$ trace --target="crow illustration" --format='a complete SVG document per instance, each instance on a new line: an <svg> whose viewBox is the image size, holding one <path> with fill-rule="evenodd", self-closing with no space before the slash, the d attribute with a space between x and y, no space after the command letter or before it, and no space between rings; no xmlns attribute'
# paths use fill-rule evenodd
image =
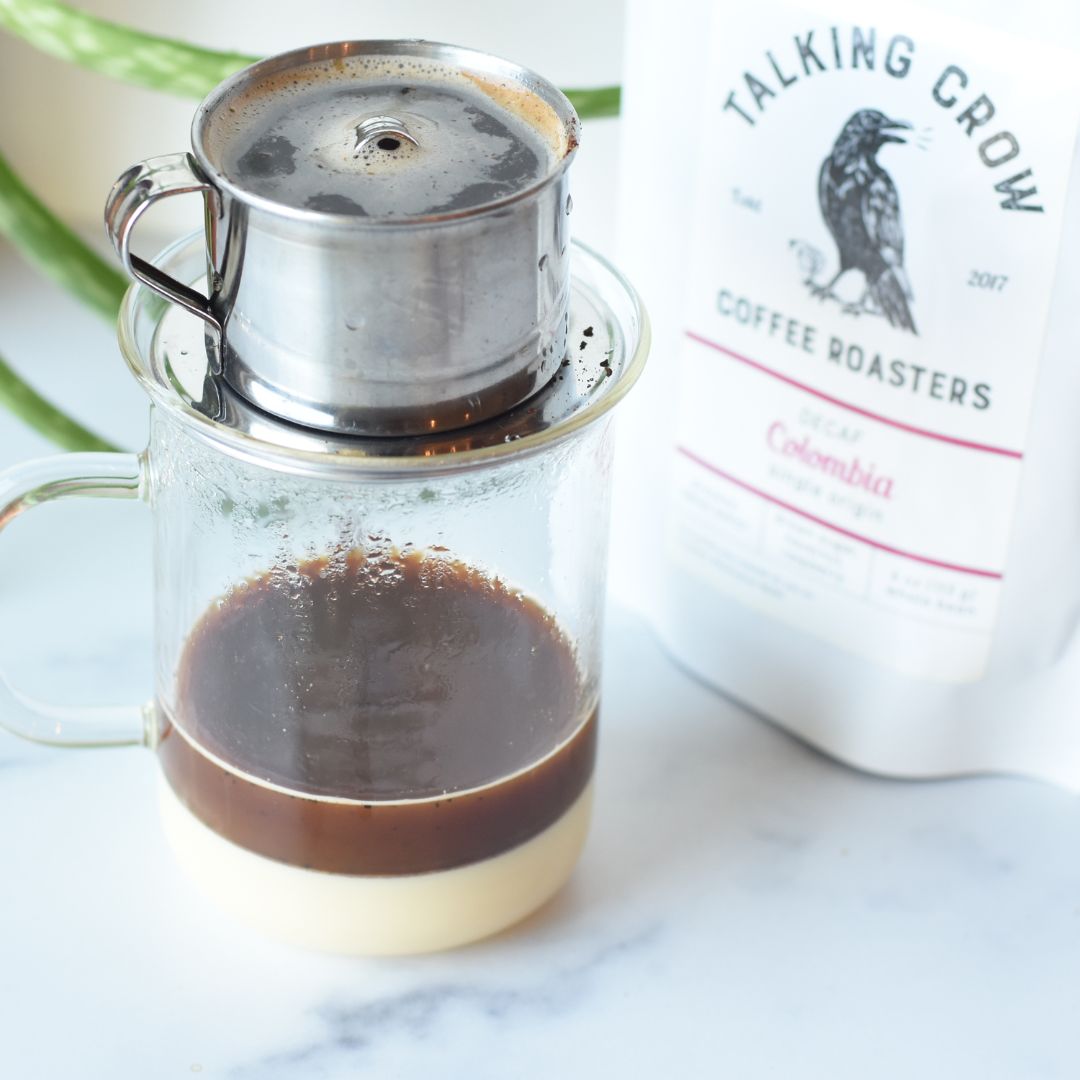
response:
<svg viewBox="0 0 1080 1080"><path fill-rule="evenodd" d="M861 271L865 278L865 290L859 302L844 306L849 313L872 312L883 314L892 326L917 333L909 304L913 297L903 266L904 244L898 193L891 176L876 160L877 151L886 143L905 143L905 139L896 132L912 128L908 122L892 120L876 109L859 110L847 121L820 170L818 192L822 216L839 249L840 268L827 285L811 284L811 290L821 298L836 298L833 289L840 277L852 269Z"/></svg>

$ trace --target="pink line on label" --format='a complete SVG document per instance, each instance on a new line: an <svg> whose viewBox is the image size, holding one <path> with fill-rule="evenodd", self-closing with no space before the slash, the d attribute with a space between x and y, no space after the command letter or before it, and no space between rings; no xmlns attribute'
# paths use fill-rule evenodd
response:
<svg viewBox="0 0 1080 1080"><path fill-rule="evenodd" d="M910 425L870 411L829 395L729 349L688 329L685 335L694 341L824 401L867 418L913 434L973 450L994 454L1019 460L1024 457L1021 451L969 441Z"/></svg>
<svg viewBox="0 0 1080 1080"><path fill-rule="evenodd" d="M1003 573L949 563L893 547L843 528L775 497L733 476L682 446L676 446L677 452L701 467L740 488L774 505L852 540L881 551L930 566L975 576L998 580L1003 579Z"/></svg>

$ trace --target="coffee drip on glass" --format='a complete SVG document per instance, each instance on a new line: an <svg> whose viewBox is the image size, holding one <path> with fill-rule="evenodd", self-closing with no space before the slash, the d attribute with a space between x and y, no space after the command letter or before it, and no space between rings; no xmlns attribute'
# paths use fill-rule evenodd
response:
<svg viewBox="0 0 1080 1080"><path fill-rule="evenodd" d="M569 240L568 168L578 145L578 121L566 97L541 78L510 63L453 46L413 42L343 42L271 57L218 86L194 116L192 152L147 160L127 171L110 192L105 220L121 260L136 281L120 315L120 349L152 402L150 445L143 454L70 455L14 469L1 493L9 518L33 503L74 493L144 499L154 514L156 688L150 705L64 717L8 692L0 716L17 733L64 745L148 744L160 757L162 821L181 863L226 909L277 936L323 949L368 953L441 949L496 932L535 909L565 882L581 850L589 817L599 703L600 646L611 460L611 410L638 377L647 349L647 327L633 291L603 259ZM135 222L158 198L201 190L207 228L146 261L131 251Z"/></svg>

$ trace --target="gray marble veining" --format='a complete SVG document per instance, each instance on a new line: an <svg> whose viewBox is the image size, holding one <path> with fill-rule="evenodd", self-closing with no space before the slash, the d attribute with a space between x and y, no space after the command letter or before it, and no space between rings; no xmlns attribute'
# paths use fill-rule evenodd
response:
<svg viewBox="0 0 1080 1080"><path fill-rule="evenodd" d="M607 977L612 966L633 963L636 953L655 946L660 935L657 925L599 947L570 964L515 982L488 985L464 982L436 983L357 1003L327 1002L314 1010L326 1033L323 1038L292 1049L278 1052L232 1070L235 1080L260 1080L300 1075L337 1063L360 1067L389 1043L401 1038L415 1042L428 1042L439 1037L440 1028L462 1012L474 1015L490 1028L552 1020L585 1006L598 978Z"/></svg>

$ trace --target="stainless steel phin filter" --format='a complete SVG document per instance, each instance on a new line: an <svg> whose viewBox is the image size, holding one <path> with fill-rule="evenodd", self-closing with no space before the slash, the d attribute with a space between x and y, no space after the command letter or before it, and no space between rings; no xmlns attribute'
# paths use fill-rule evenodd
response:
<svg viewBox="0 0 1080 1080"><path fill-rule="evenodd" d="M218 87L199 108L192 126L192 152L150 159L125 172L108 198L105 222L122 261L133 277L205 320L212 369L231 390L262 411L310 428L367 436L411 435L462 428L504 413L548 383L567 354L569 287L568 168L577 144L578 119L566 98L551 84L516 65L467 49L418 41L342 42L294 51L251 66ZM205 194L209 288L205 295L132 254L131 233L139 216L159 197L196 190Z"/></svg>

